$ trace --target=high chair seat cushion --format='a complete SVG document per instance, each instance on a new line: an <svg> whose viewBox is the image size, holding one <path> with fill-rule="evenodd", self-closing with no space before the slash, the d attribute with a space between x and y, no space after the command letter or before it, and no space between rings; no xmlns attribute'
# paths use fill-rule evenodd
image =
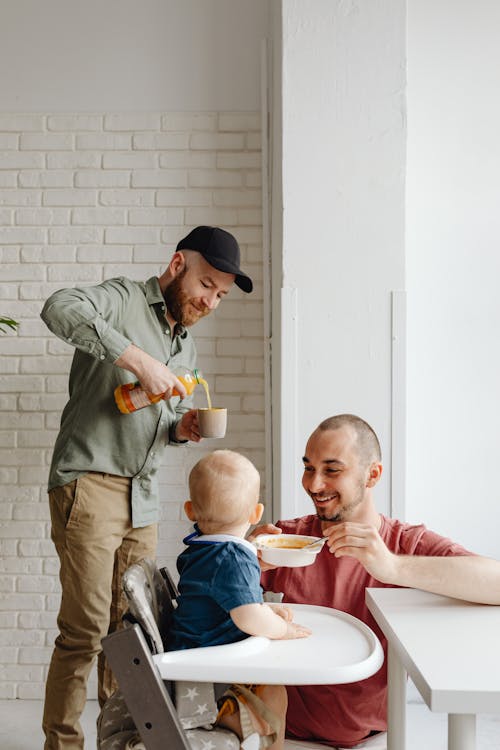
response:
<svg viewBox="0 0 500 750"><path fill-rule="evenodd" d="M185 731L187 738L192 750L240 750L240 741L235 733L220 727L213 730L199 728Z"/></svg>
<svg viewBox="0 0 500 750"><path fill-rule="evenodd" d="M184 729L191 729L213 724L217 716L217 708L214 691L214 685L211 683L177 681L174 683L175 697L175 702L178 716Z"/></svg>
<svg viewBox="0 0 500 750"><path fill-rule="evenodd" d="M106 702L99 715L97 721L97 744L98 750L125 750L128 743L136 738L140 739L135 725L121 692L118 689Z"/></svg>
<svg viewBox="0 0 500 750"><path fill-rule="evenodd" d="M129 611L135 620L140 623L149 640L154 653L162 653L164 649L161 633L167 633L169 628L172 609L171 599L165 582L155 563L151 559L146 558L129 567L125 572L122 580L123 590L128 602Z"/></svg>
<svg viewBox="0 0 500 750"><path fill-rule="evenodd" d="M219 727L215 729L204 728L197 723L201 720L208 718L207 725L211 720L202 702L205 696L209 704L213 697L213 685L205 683L176 683L176 689L181 701L181 712L180 717L188 742L193 750L240 750L240 743L238 737L232 732ZM108 699L102 709L97 722L97 750L146 750L120 690L118 690ZM189 713L188 706L192 715L195 728L188 728L189 720ZM202 690L194 690L198 687L212 688L212 695L208 689L206 697ZM192 692L193 698L186 697L187 690L195 691L197 695ZM214 700L213 705L216 713Z"/></svg>
<svg viewBox="0 0 500 750"><path fill-rule="evenodd" d="M213 683L177 681L173 684L177 716L192 750L239 750L241 742L234 733L219 726L214 726L218 711ZM98 718L97 732L98 742L98 750L145 750L130 712L119 689L105 703ZM244 731L244 737L255 734L256 740L255 748L259 748L260 738L251 727L250 731ZM246 747L243 742L241 747Z"/></svg>

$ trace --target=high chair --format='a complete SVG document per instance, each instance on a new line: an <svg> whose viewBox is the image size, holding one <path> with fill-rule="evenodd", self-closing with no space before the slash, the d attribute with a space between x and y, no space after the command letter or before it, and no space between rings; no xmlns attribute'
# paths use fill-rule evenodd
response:
<svg viewBox="0 0 500 750"><path fill-rule="evenodd" d="M108 700L102 709L97 722L97 750L166 750L228 750L259 750L259 736L247 730L241 745L239 738L229 730L212 726L217 714L216 696L221 695L227 686L204 682L163 681L151 656L164 652L162 635L168 632L177 589L167 569L158 569L153 561L145 559L130 567L124 574L123 587L130 609L124 617L126 627L102 639L102 647L120 687ZM386 732L358 744L359 750L387 750ZM325 745L309 742L285 740L285 750L325 750Z"/></svg>

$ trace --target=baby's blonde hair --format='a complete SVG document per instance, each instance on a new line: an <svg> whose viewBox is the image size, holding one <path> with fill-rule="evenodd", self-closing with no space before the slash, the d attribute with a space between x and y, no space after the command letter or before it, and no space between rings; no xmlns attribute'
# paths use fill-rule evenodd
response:
<svg viewBox="0 0 500 750"><path fill-rule="evenodd" d="M190 498L196 522L202 523L204 533L214 533L247 521L258 500L260 485L260 476L254 465L244 456L236 452L228 450L217 450L200 459L190 472L189 479Z"/></svg>

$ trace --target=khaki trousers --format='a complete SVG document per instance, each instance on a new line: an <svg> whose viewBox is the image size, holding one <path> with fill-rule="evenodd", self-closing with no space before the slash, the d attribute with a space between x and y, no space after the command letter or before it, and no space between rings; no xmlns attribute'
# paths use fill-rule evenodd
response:
<svg viewBox="0 0 500 750"><path fill-rule="evenodd" d="M98 654L98 698L101 706L117 686L101 652L101 638L120 627L126 604L121 588L121 578L126 568L143 557L156 558L157 524L135 529L131 527L130 479L109 474L89 473L66 485L50 490L49 497L53 539L60 561L61 603L58 618L59 635L56 639L47 679L43 720L43 728L46 738L44 750L83 750L83 735L79 719L85 706L88 676L95 658Z"/></svg>

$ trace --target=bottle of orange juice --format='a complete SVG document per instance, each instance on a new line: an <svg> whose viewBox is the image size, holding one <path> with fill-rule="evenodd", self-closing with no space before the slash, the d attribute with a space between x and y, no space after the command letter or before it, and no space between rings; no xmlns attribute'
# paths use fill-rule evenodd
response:
<svg viewBox="0 0 500 750"><path fill-rule="evenodd" d="M160 401L164 398L165 393L155 394L149 393L143 389L139 382L132 382L120 385L114 390L114 395L117 406L121 413L128 414ZM186 390L187 395L191 395L196 387L200 383L206 383L200 371L196 369L192 371L186 368L181 370L173 371L176 376L183 384ZM174 389L171 396L180 394Z"/></svg>

